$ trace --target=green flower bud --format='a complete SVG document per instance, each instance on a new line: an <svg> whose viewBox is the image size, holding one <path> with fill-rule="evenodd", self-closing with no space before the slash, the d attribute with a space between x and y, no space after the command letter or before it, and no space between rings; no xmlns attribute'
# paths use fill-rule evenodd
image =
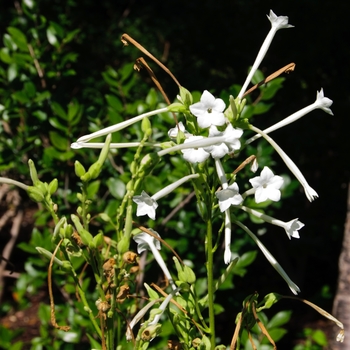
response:
<svg viewBox="0 0 350 350"><path fill-rule="evenodd" d="M32 186L28 186L27 191L28 194L31 199L36 202L39 203L43 202L45 198L44 195L41 190L36 187Z"/></svg>
<svg viewBox="0 0 350 350"><path fill-rule="evenodd" d="M28 163L30 171L30 176L32 180L34 186L41 182L40 181L38 177L34 162L30 159L29 158Z"/></svg>
<svg viewBox="0 0 350 350"><path fill-rule="evenodd" d="M58 181L57 179L53 179L48 186L48 191L50 194L50 195L54 194L57 190L58 186Z"/></svg>
<svg viewBox="0 0 350 350"><path fill-rule="evenodd" d="M129 250L130 241L127 236L123 236L121 240L118 242L117 247L118 253L121 255L125 253L125 252Z"/></svg>
<svg viewBox="0 0 350 350"><path fill-rule="evenodd" d="M86 171L84 167L80 162L76 160L74 164L75 170L75 174L80 178L85 175Z"/></svg>
<svg viewBox="0 0 350 350"><path fill-rule="evenodd" d="M141 123L141 129L145 135L146 134L147 136L151 136L152 132L152 127L150 122L148 118L144 118Z"/></svg>
<svg viewBox="0 0 350 350"><path fill-rule="evenodd" d="M45 256L50 260L52 259L53 254L47 250L41 247L36 247L35 249L41 254ZM54 258L54 262L60 266L62 267L63 266L63 262L60 260L55 256Z"/></svg>
<svg viewBox="0 0 350 350"><path fill-rule="evenodd" d="M138 174L138 176L142 178L150 174L153 169L159 161L160 158L157 153L152 153L148 154L141 160L139 169Z"/></svg>

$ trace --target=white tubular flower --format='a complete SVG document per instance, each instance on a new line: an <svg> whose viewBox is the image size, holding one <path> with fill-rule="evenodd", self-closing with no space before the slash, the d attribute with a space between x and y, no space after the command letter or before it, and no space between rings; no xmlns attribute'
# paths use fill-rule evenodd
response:
<svg viewBox="0 0 350 350"><path fill-rule="evenodd" d="M169 281L173 290L178 290L167 267L159 251L161 249L160 242L156 239L150 235L144 232L133 236L134 241L138 244L137 250L140 255L144 250L150 250L164 274ZM150 229L151 232L160 237L158 233Z"/></svg>
<svg viewBox="0 0 350 350"><path fill-rule="evenodd" d="M79 138L76 143L81 144L79 143L87 142L95 138L109 134L123 129L126 127L131 125L147 117L166 112L168 112L168 107L165 107L160 109L148 112L135 117L117 124L108 127L87 135L85 135Z"/></svg>
<svg viewBox="0 0 350 350"><path fill-rule="evenodd" d="M260 65L277 31L280 29L294 27L288 23L288 16L278 16L270 9L270 15L266 15L271 23L271 28L263 43L261 47L254 63L238 96L239 99L243 99L242 98L253 76Z"/></svg>
<svg viewBox="0 0 350 350"><path fill-rule="evenodd" d="M168 134L169 138L174 139L176 139L178 134L179 129L183 132L186 138L188 138L193 135L189 133L185 128L182 122L179 122L178 125L178 127L172 128L168 131Z"/></svg>
<svg viewBox="0 0 350 350"><path fill-rule="evenodd" d="M182 153L185 160L191 163L201 163L208 159L210 155L211 154L202 148L191 148L189 149L185 149L181 150ZM190 136L189 138L184 141L184 144L192 142L196 140L202 140L205 138L201 136Z"/></svg>
<svg viewBox="0 0 350 350"><path fill-rule="evenodd" d="M226 176L220 160L215 158L215 163L218 176L222 185L223 189L219 191L215 194L219 201L219 207L221 212L225 212L226 216L226 212L231 205L239 205L243 202L243 197L239 193L239 189L237 183L234 183L229 186L228 185Z"/></svg>
<svg viewBox="0 0 350 350"><path fill-rule="evenodd" d="M235 151L241 148L241 144L239 140L243 133L243 129L234 129L230 123L224 132L220 132L215 126L211 126L209 132L209 137L223 137L225 142L215 144L204 149L211 154L214 159L221 158L227 154Z"/></svg>
<svg viewBox="0 0 350 350"><path fill-rule="evenodd" d="M238 183L233 183L226 188L219 191L215 194L219 201L219 207L221 212L226 212L231 205L235 205L235 206L239 205L243 202L243 198L239 193L239 188L237 184Z"/></svg>
<svg viewBox="0 0 350 350"><path fill-rule="evenodd" d="M202 148L208 150L212 150L212 146L216 145L220 145L223 143L226 145L229 152L239 149L241 145L239 139L243 135L243 130L238 128L234 129L230 123L222 134L220 131L219 135L209 137L193 136L188 139L186 139L184 143L176 145L172 147L157 152L158 156L162 156L169 153L181 150L192 149L196 150ZM203 158L205 154L201 152Z"/></svg>
<svg viewBox="0 0 350 350"><path fill-rule="evenodd" d="M167 195L173 191L182 184L190 179L193 179L199 177L199 174L191 174L182 178L167 186L152 196L150 196L144 191L139 195L133 197L133 201L137 204L137 211L136 215L141 216L148 215L151 219L155 220L155 212L158 206L157 200Z"/></svg>
<svg viewBox="0 0 350 350"><path fill-rule="evenodd" d="M211 126L211 125L215 125L220 126L225 124L225 117L223 112L226 106L223 100L219 98L216 99L211 93L205 90L201 96L200 101L190 106L189 108L192 114L197 117L198 126L202 128L207 128Z"/></svg>
<svg viewBox="0 0 350 350"><path fill-rule="evenodd" d="M158 206L158 204L155 199L150 196L144 191L142 191L141 195L138 195L133 197L133 201L137 204L137 209L136 216L142 216L147 215L153 220L155 220L156 210Z"/></svg>
<svg viewBox="0 0 350 350"><path fill-rule="evenodd" d="M93 149L102 149L105 143L75 142L71 144L71 148L74 149L90 148ZM113 149L126 148L137 147L142 143L140 142L129 142L127 143L110 143L109 149ZM161 143L156 143L144 142L143 144L144 146L157 147L161 147Z"/></svg>
<svg viewBox="0 0 350 350"><path fill-rule="evenodd" d="M300 288L292 281L282 267L268 250L262 243L254 234L253 232L249 230L246 226L238 221L234 222L248 233L248 234L254 241L260 249L265 256L269 262L275 269L286 282L288 285L291 291L296 295L300 292Z"/></svg>
<svg viewBox="0 0 350 350"><path fill-rule="evenodd" d="M332 105L333 101L325 96L322 88L317 93L316 101L308 106L296 112L284 119L268 128L262 131L266 134L276 130L294 122L305 115L316 109L321 109L327 113L333 116L333 113L329 107ZM257 134L246 141L246 145L261 137L261 135Z"/></svg>
<svg viewBox="0 0 350 350"><path fill-rule="evenodd" d="M298 220L298 218L292 220L288 222L285 222L272 217L262 213L256 210L243 206L241 206L241 209L248 213L249 213L271 224L284 228L289 239L291 239L291 237L296 238L300 238L300 236L298 230L305 226L303 223Z"/></svg>
<svg viewBox="0 0 350 350"><path fill-rule="evenodd" d="M232 255L230 247L231 241L231 223L230 210L226 210L225 213L225 240L224 245L225 243L224 257L224 261L227 266L231 261L232 259Z"/></svg>
<svg viewBox="0 0 350 350"><path fill-rule="evenodd" d="M280 190L279 190L282 186L284 181L282 177L277 175L274 175L272 171L266 166L265 166L261 172L260 176L255 177L249 180L249 181L255 190L255 199L256 203L260 203L265 201L269 199L276 202L280 200L281 194Z"/></svg>
<svg viewBox="0 0 350 350"><path fill-rule="evenodd" d="M180 291L180 288L176 288L165 298L158 309L159 310L161 310L161 313L157 313L154 318L148 325L148 326L155 325L158 323L161 316L165 310L170 301L173 297L174 295Z"/></svg>
<svg viewBox="0 0 350 350"><path fill-rule="evenodd" d="M316 191L310 186L301 172L294 162L291 159L280 147L274 140L262 131L254 126L250 125L250 129L260 134L264 137L266 141L270 143L271 145L277 152L280 156L284 162L300 183L303 187L307 198L311 202L315 199L319 197Z"/></svg>

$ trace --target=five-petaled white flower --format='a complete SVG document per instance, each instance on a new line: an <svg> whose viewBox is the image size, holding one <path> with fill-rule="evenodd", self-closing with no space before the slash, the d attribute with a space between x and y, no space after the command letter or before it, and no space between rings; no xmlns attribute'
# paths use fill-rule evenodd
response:
<svg viewBox="0 0 350 350"><path fill-rule="evenodd" d="M269 199L273 201L279 201L281 196L280 189L284 181L282 177L277 175L274 175L272 171L266 166L265 166L261 172L261 175L249 180L249 181L255 190L255 199L256 203L260 203L265 201Z"/></svg>
<svg viewBox="0 0 350 350"><path fill-rule="evenodd" d="M133 197L133 201L137 204L137 211L136 216L141 216L148 215L151 219L155 220L156 210L158 206L158 204L155 199L154 199L148 195L145 191L142 191L141 195L137 195Z"/></svg>
<svg viewBox="0 0 350 350"><path fill-rule="evenodd" d="M169 281L173 289L176 290L177 288L167 267L159 251L161 248L160 241L145 232L142 232L132 237L137 244L137 250L139 254L146 250L150 250L164 274ZM160 235L155 231L149 229L155 236L160 237Z"/></svg>
<svg viewBox="0 0 350 350"><path fill-rule="evenodd" d="M215 98L209 91L205 90L202 95L199 102L194 104L189 107L192 114L197 117L198 126L202 128L207 128L213 125L219 126L224 125L225 121L225 117L223 112L225 108L225 104L223 100L219 98Z"/></svg>
<svg viewBox="0 0 350 350"><path fill-rule="evenodd" d="M291 237L296 238L300 238L300 236L298 230L299 230L306 225L305 224L301 222L296 218L284 224L286 225L283 226L281 225L285 230L289 239L291 239Z"/></svg>
<svg viewBox="0 0 350 350"><path fill-rule="evenodd" d="M199 163L203 162L210 157L210 153L205 150L201 147L198 148L194 148L186 149L181 150L182 153L185 160L191 163ZM205 139L201 136L192 136L190 137L184 141L184 144L191 142L192 141Z"/></svg>
<svg viewBox="0 0 350 350"><path fill-rule="evenodd" d="M221 190L216 193L216 197L218 198L219 202L220 211L223 212L227 210L231 205L239 205L243 202L243 198L239 193L239 188L237 184L238 183L233 183L226 188Z"/></svg>
<svg viewBox="0 0 350 350"><path fill-rule="evenodd" d="M220 132L215 126L211 126L209 130L209 137L221 137L222 141L205 148L204 149L211 154L214 159L221 158L225 156L225 155L234 151L240 149L241 145L239 138L243 135L243 129L235 129L230 123L226 128L224 132Z"/></svg>

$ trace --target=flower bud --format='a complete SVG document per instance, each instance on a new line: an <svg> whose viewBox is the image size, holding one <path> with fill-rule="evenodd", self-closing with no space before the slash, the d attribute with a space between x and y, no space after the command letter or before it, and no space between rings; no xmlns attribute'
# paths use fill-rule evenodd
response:
<svg viewBox="0 0 350 350"><path fill-rule="evenodd" d="M58 186L58 181L56 178L52 180L48 186L48 191L50 194L50 195L54 194L57 190Z"/></svg>
<svg viewBox="0 0 350 350"><path fill-rule="evenodd" d="M74 164L75 170L75 174L80 178L85 175L86 171L84 167L80 162L76 160Z"/></svg>

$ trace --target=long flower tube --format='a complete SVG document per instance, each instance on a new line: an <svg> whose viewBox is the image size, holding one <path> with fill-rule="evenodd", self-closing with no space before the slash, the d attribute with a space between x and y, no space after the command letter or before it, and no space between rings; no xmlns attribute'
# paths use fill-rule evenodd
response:
<svg viewBox="0 0 350 350"><path fill-rule="evenodd" d="M250 236L260 249L265 256L269 262L275 269L286 282L288 285L291 291L296 295L300 292L300 288L292 281L282 267L268 250L262 243L254 234L253 232L249 230L250 229L240 222L235 220L234 223L236 224L244 230Z"/></svg>
<svg viewBox="0 0 350 350"><path fill-rule="evenodd" d="M168 107L165 107L160 109L141 114L141 115L135 117L130 119L111 126L105 128L97 131L95 132L81 137L76 141L78 144L83 142L87 142L95 138L109 134L123 129L147 117L149 117L158 114L164 113L169 111Z"/></svg>
<svg viewBox="0 0 350 350"><path fill-rule="evenodd" d="M266 134L276 130L285 126L292 123L302 117L316 109L321 109L332 116L333 114L329 107L332 105L333 101L325 96L322 88L317 93L316 101L308 106L307 106L300 110L287 117L279 122L262 131ZM249 144L262 136L259 134L257 134L249 139L244 143Z"/></svg>
<svg viewBox="0 0 350 350"><path fill-rule="evenodd" d="M75 142L71 144L71 148L74 149L90 148L95 149L102 149L105 143L100 143L80 142ZM129 142L125 143L110 143L109 148L111 149L128 148L137 147L142 143L140 142ZM157 147L161 147L161 143L156 143L144 142L143 144L144 146Z"/></svg>
<svg viewBox="0 0 350 350"><path fill-rule="evenodd" d="M297 219L294 219L288 222L286 222L279 220L275 218L262 213L258 211L244 206L240 206L240 208L246 212L255 216L271 224L284 228L289 239L291 239L291 237L296 238L300 238L298 231L300 229L305 225Z"/></svg>
<svg viewBox="0 0 350 350"><path fill-rule="evenodd" d="M150 235L144 232L141 233L134 236L133 237L134 241L138 244L137 249L137 250L139 254L143 252L145 250L151 250L152 253L158 264L171 285L171 286L173 290L177 290L177 287L159 251L161 249L159 241ZM154 232L155 234L160 235L158 233Z"/></svg>
<svg viewBox="0 0 350 350"><path fill-rule="evenodd" d="M267 16L271 24L271 28L262 45L260 49L253 65L239 94L238 95L238 99L242 99L243 96L253 76L260 65L267 52L276 33L280 29L294 27L288 23L288 16L278 16L270 9L270 15Z"/></svg>
<svg viewBox="0 0 350 350"><path fill-rule="evenodd" d="M191 179L198 178L200 174L191 174L182 178L167 186L152 196L150 196L144 191L139 195L133 197L133 201L137 204L137 211L136 215L139 216L148 215L151 219L155 220L155 211L158 206L157 200L167 195L173 191L182 184L187 181Z"/></svg>
<svg viewBox="0 0 350 350"><path fill-rule="evenodd" d="M307 198L311 202L318 197L317 192L310 186L301 172L294 162L291 159L281 148L275 141L261 130L254 126L250 124L249 128L259 134L275 149L287 166L297 179L303 187Z"/></svg>

